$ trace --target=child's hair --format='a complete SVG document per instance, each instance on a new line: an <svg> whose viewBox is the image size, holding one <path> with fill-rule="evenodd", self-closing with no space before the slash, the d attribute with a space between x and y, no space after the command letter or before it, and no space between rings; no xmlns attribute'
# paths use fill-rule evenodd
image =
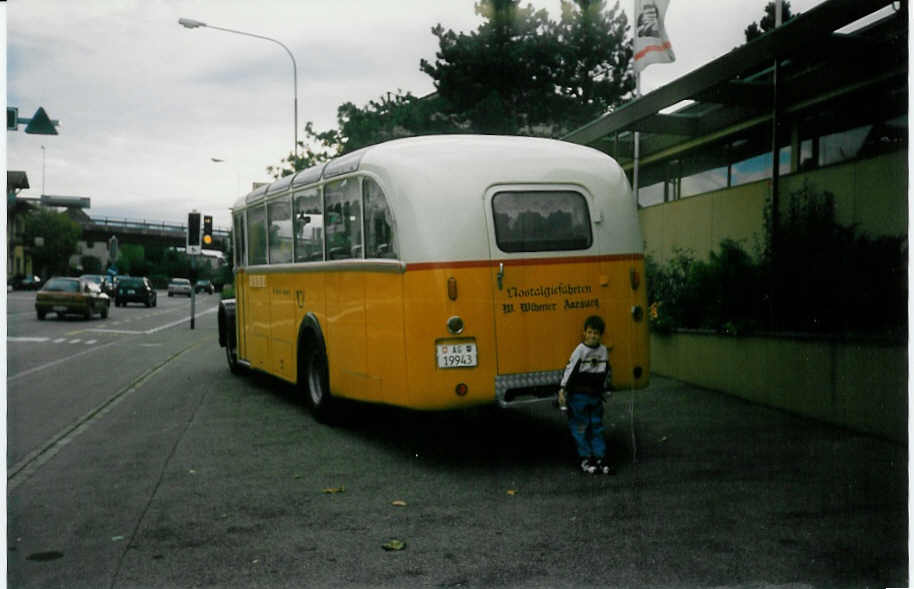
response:
<svg viewBox="0 0 914 589"><path fill-rule="evenodd" d="M590 328L593 329L601 334L603 334L605 330L605 323L601 317L596 315L591 315L585 320L584 329Z"/></svg>

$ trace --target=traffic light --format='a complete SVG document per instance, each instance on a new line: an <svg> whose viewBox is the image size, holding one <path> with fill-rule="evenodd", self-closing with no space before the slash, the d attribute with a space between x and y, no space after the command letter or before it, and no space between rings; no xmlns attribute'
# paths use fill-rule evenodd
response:
<svg viewBox="0 0 914 589"><path fill-rule="evenodd" d="M200 218L201 216L199 212L196 211L188 213L187 244L186 242L188 253L198 253L201 245L200 234Z"/></svg>
<svg viewBox="0 0 914 589"><path fill-rule="evenodd" d="M202 245L207 247L213 245L213 232L212 215L203 215L203 224Z"/></svg>

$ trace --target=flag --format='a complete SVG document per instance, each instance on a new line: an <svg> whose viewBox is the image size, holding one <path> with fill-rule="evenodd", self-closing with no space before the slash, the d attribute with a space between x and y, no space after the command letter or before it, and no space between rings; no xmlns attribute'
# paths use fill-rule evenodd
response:
<svg viewBox="0 0 914 589"><path fill-rule="evenodd" d="M635 0L634 64L635 71L639 73L647 66L654 63L666 63L675 61L675 56L665 30L664 18L670 0Z"/></svg>

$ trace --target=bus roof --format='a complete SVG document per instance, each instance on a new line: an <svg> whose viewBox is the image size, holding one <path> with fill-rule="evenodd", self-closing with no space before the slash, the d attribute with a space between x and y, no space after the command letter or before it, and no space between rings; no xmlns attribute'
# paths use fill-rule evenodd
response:
<svg viewBox="0 0 914 589"><path fill-rule="evenodd" d="M415 250L407 242L401 242L401 256L408 262L414 255L424 257L431 253L427 247L443 233L462 235L478 244L463 252L468 259L477 257L489 248L482 218L484 195L498 185L570 185L584 189L596 200L592 214L608 221L604 226L618 236L612 249L632 253L643 249L630 187L621 167L608 155L589 147L553 139L511 136L477 135L430 135L393 140L367 147L298 173L293 178L285 177L240 199L233 209L238 210L292 189L356 171L374 178L381 186L400 226L410 230L399 232L402 239L414 241L407 233L415 237ZM467 214L478 205L478 214Z"/></svg>

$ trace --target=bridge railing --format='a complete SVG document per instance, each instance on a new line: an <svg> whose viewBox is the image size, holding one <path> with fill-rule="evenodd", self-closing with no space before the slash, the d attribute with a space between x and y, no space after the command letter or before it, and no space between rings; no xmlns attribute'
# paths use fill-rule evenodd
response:
<svg viewBox="0 0 914 589"><path fill-rule="evenodd" d="M160 231L163 232L186 233L186 224L182 224L164 221L157 221L141 220L124 218L105 217L90 217L89 221L92 225L104 228L110 230L122 229L127 230L138 230L144 232ZM224 227L213 227L213 234L222 237L227 237L230 230Z"/></svg>

